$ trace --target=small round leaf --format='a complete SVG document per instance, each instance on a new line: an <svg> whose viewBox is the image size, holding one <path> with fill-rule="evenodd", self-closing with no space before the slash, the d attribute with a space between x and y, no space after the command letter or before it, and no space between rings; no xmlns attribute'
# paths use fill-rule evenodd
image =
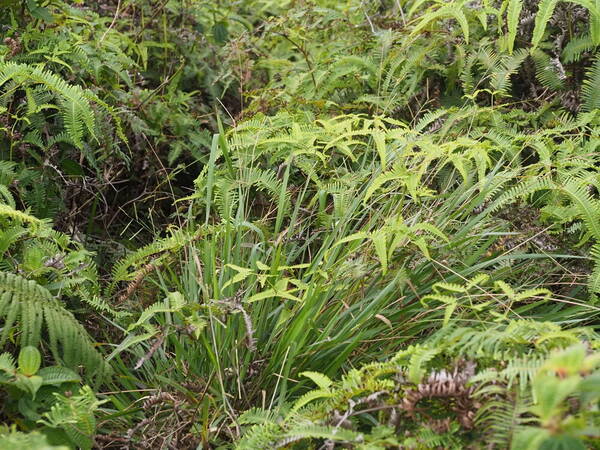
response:
<svg viewBox="0 0 600 450"><path fill-rule="evenodd" d="M39 369L41 364L41 355L37 348L31 346L27 346L22 348L19 354L18 363L19 371L23 374L27 376L31 376L35 374Z"/></svg>

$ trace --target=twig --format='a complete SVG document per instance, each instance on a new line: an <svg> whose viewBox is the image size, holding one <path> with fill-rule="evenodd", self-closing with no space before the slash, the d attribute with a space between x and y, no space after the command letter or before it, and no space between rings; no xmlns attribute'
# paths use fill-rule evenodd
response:
<svg viewBox="0 0 600 450"><path fill-rule="evenodd" d="M280 32L275 32L275 34L278 34L291 43L302 53L307 64L315 89L317 88L317 85L316 80L314 76L314 72L312 64L305 49L301 46L295 42L285 34Z"/></svg>
<svg viewBox="0 0 600 450"><path fill-rule="evenodd" d="M115 24L117 19L120 12L121 2L121 0L118 0L117 6L116 9L115 14L110 25L109 26L105 31L97 44L101 44L110 30L112 29Z"/></svg>
<svg viewBox="0 0 600 450"><path fill-rule="evenodd" d="M365 1L361 2L361 8L362 8L365 15L370 26L371 30L373 34L376 34L376 30L372 21L368 14L366 9L364 7L364 2Z"/></svg>

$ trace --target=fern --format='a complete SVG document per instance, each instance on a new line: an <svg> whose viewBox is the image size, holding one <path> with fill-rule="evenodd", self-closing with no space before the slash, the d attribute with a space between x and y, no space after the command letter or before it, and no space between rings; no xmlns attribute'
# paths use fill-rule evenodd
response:
<svg viewBox="0 0 600 450"><path fill-rule="evenodd" d="M526 407L532 401L525 395L517 394L513 401L506 399L491 401L487 402L479 411L477 420L479 425L486 428L485 435L485 441L491 444L496 445L500 448L509 448L514 436L522 425L528 421L523 417L526 412Z"/></svg>
<svg viewBox="0 0 600 450"><path fill-rule="evenodd" d="M523 50L520 50L510 57L503 58L499 68L494 70L491 76L491 85L493 90L498 92L500 95L507 96L511 86L511 75L515 74L527 56L527 51Z"/></svg>
<svg viewBox="0 0 600 450"><path fill-rule="evenodd" d="M563 48L561 56L564 63L573 63L578 61L581 59L581 55L594 49L596 46L589 35L585 35L580 37L576 37L570 40L564 48Z"/></svg>
<svg viewBox="0 0 600 450"><path fill-rule="evenodd" d="M586 77L583 83L582 87L583 109L586 111L593 111L596 109L600 108L600 92L598 88L600 84L600 57L596 57L590 70L586 73Z"/></svg>
<svg viewBox="0 0 600 450"><path fill-rule="evenodd" d="M11 81L26 86L31 83L42 85L50 92L56 95L59 100L60 113L69 138L77 148L83 149L83 139L87 133L95 140L95 115L92 109L90 101L94 102L104 109L116 122L118 135L125 141L125 136L121 128L120 120L111 108L94 94L75 85L70 85L57 75L38 66L8 62L0 63L0 88ZM30 96L30 98L30 113L33 104Z"/></svg>
<svg viewBox="0 0 600 450"><path fill-rule="evenodd" d="M426 366L434 357L438 355L440 351L439 349L418 346L414 351L410 359L408 374L408 378L412 383L416 384L420 383L426 372Z"/></svg>
<svg viewBox="0 0 600 450"><path fill-rule="evenodd" d="M557 62L553 61L546 53L538 49L532 52L532 57L535 64L537 78L542 85L554 90L559 90L564 88L566 75L557 69Z"/></svg>
<svg viewBox="0 0 600 450"><path fill-rule="evenodd" d="M107 372L108 368L102 357L94 347L89 335L71 313L65 309L58 299L54 298L47 290L33 281L27 280L18 275L0 272L0 315L4 320L2 331L0 335L0 346L4 346L8 339L16 329L20 332L19 343L22 347L28 345L36 347L42 345L42 330L47 332L47 345L55 360L64 363L67 367L76 368L82 365L86 368L86 376L100 375Z"/></svg>
<svg viewBox="0 0 600 450"><path fill-rule="evenodd" d="M173 232L171 236L163 239L157 240L131 253L116 263L113 268L112 273L112 282L107 293L113 293L117 283L134 279L136 275L142 269L141 265L148 263L153 259L152 264L160 265L162 260L178 252L186 246L198 239L207 231L203 229L199 229L194 234L185 230L177 230ZM130 272L131 266L137 266L138 272Z"/></svg>
<svg viewBox="0 0 600 450"><path fill-rule="evenodd" d="M94 437L96 430L96 421L94 414L98 408L103 402L97 400L93 391L89 386L83 386L76 395L66 396L56 395L56 402L39 422L51 428L63 429L73 444L78 448L86 450L92 448L94 444Z"/></svg>
<svg viewBox="0 0 600 450"><path fill-rule="evenodd" d="M589 287L591 292L595 293L600 292L600 244L595 244L590 251L590 255L594 262L594 268L592 273L589 278Z"/></svg>
<svg viewBox="0 0 600 450"><path fill-rule="evenodd" d="M507 26L508 30L507 39L507 47L509 54L512 54L513 52L515 40L517 34L519 22L519 18L522 10L523 4L523 0L509 0L507 10Z"/></svg>
<svg viewBox="0 0 600 450"><path fill-rule="evenodd" d="M270 422L274 422L277 418L273 411L256 408L252 408L245 411L237 418L239 425L256 424L264 424Z"/></svg>
<svg viewBox="0 0 600 450"><path fill-rule="evenodd" d="M536 13L535 19L535 23L531 43L534 50L540 43L542 39L546 29L546 27L552 16L556 7L560 0L541 0L538 5L538 9Z"/></svg>
<svg viewBox="0 0 600 450"><path fill-rule="evenodd" d="M423 15L417 25L412 31L412 36L417 34L431 23L443 18L454 18L460 26L462 30L464 39L466 43L469 43L469 25L466 17L461 7L462 5L453 2L443 6L436 10L430 11Z"/></svg>
<svg viewBox="0 0 600 450"><path fill-rule="evenodd" d="M84 92L80 87L68 85L65 81L56 75L40 68L27 65L9 62L0 65L0 87L9 81L14 80L20 83L32 82L42 84L48 89L58 95L61 100L61 113L66 129L69 133L70 137L77 147L82 148L83 144L84 128L93 138L94 134L94 114Z"/></svg>
<svg viewBox="0 0 600 450"><path fill-rule="evenodd" d="M317 380L319 388L303 395L295 407L290 410L283 408L280 412L252 409L241 415L240 422L244 424L255 424L245 431L237 446L240 450L261 447L277 448L295 443L307 447L323 441L343 445L399 445L399 438L407 445L421 444L426 446L461 447L468 443L476 436L499 444L509 442L527 420L528 409L536 399L532 397L532 384L540 369L546 362L552 349L566 347L568 341L550 336L558 332L578 341L589 337L597 343L597 336L592 337L587 330L562 330L557 325L530 321L515 321L492 327L446 329L426 340L426 344L408 347L386 362L366 364L358 369L354 369L337 382L316 373L311 373L311 378ZM454 396L460 397L460 408L450 406L448 432L444 433L434 429L433 418L443 416L444 400ZM465 413L470 401L478 405L474 414L477 430L464 429L454 420ZM470 369L460 369L460 364L452 370L440 368L466 359L472 363L466 363ZM554 342L554 346L531 347L531 342L536 338ZM433 403L419 403L418 414L414 403L417 398L429 399ZM383 426L386 420L395 425L396 429ZM370 419L361 421L363 414ZM369 415L373 411L378 411L378 415ZM440 402L433 407L435 399Z"/></svg>
<svg viewBox="0 0 600 450"><path fill-rule="evenodd" d="M600 202L591 195L586 188L586 186L576 179L568 179L562 187L562 189L571 199L577 208L581 217L586 225L588 230L597 241L600 241Z"/></svg>
<svg viewBox="0 0 600 450"><path fill-rule="evenodd" d="M53 445L49 442L48 436L38 431L34 431L27 433L17 431L16 426L9 428L3 424L0 428L0 447L8 449L24 449L26 448L32 450L64 450L68 447Z"/></svg>
<svg viewBox="0 0 600 450"><path fill-rule="evenodd" d="M8 217L17 220L21 222L25 222L34 225L40 225L45 222L25 212L20 211L9 205L0 203L0 217Z"/></svg>

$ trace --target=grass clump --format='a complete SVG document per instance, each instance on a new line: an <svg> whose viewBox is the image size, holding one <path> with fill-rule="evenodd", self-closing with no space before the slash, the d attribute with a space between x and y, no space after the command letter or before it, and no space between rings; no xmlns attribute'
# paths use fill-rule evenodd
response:
<svg viewBox="0 0 600 450"><path fill-rule="evenodd" d="M238 2L66 2L54 1L0 4L0 22L12 25L0 50L0 391L0 445L34 448L480 448L593 448L598 437L598 295L600 288L599 115L594 90L600 12L592 2L358 2L245 0Z"/></svg>

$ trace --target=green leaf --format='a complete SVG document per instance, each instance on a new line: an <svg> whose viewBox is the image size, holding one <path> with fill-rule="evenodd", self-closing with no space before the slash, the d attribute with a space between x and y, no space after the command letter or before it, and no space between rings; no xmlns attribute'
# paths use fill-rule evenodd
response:
<svg viewBox="0 0 600 450"><path fill-rule="evenodd" d="M14 360L11 354L7 353L3 353L1 354L0 355L0 370L5 371L11 373L15 371L16 369L15 365Z"/></svg>
<svg viewBox="0 0 600 450"><path fill-rule="evenodd" d="M18 373L15 381L14 385L20 389L24 391L29 393L34 399L37 392L42 385L43 381L42 377L36 375L30 376L26 376Z"/></svg>
<svg viewBox="0 0 600 450"><path fill-rule="evenodd" d="M299 376L300 375L309 378L321 389L326 389L330 387L332 383L331 379L325 375L318 372L310 371L300 372Z"/></svg>
<svg viewBox="0 0 600 450"><path fill-rule="evenodd" d="M309 403L317 399L324 398L329 398L333 396L333 393L327 390L322 389L318 389L309 392L300 397L294 404L289 414L290 415L304 406Z"/></svg>
<svg viewBox="0 0 600 450"><path fill-rule="evenodd" d="M268 298L276 297L283 298L295 301L300 301L302 299L292 294L297 289L289 290L267 289L267 290L253 295L244 301L247 303L250 303Z"/></svg>
<svg viewBox="0 0 600 450"><path fill-rule="evenodd" d="M535 24L532 37L532 49L536 49L542 39L548 23L552 17L556 6L558 4L558 0L541 0L538 6L538 10L535 17Z"/></svg>
<svg viewBox="0 0 600 450"><path fill-rule="evenodd" d="M408 375L408 380L415 384L420 383L426 372L426 368L425 365L436 356L437 356L441 349L436 349L419 346L415 348L413 353L410 359Z"/></svg>
<svg viewBox="0 0 600 450"><path fill-rule="evenodd" d="M172 309L172 311L179 311L185 306L186 302L185 298L179 291L168 292L167 297L168 301Z"/></svg>
<svg viewBox="0 0 600 450"><path fill-rule="evenodd" d="M508 33L507 46L509 54L513 54L514 45L519 23L519 19L522 9L523 4L523 0L509 0L507 12L507 23Z"/></svg>
<svg viewBox="0 0 600 450"><path fill-rule="evenodd" d="M374 245L376 253L382 267L383 274L387 273L388 266L387 247L387 235L384 230L379 230L371 234L371 239Z"/></svg>
<svg viewBox="0 0 600 450"><path fill-rule="evenodd" d="M420 249L423 254L427 259L431 259L428 246L424 238L422 237L418 237L418 238L413 240L413 243Z"/></svg>
<svg viewBox="0 0 600 450"><path fill-rule="evenodd" d="M69 447L64 445L53 445L49 443L47 436L37 431L26 433L11 430L10 432L0 435L0 448L5 449L16 449L39 450L69 450Z"/></svg>
<svg viewBox="0 0 600 450"><path fill-rule="evenodd" d="M375 142L377 151L380 158L381 164L381 169L385 169L387 162L387 153L385 141L385 135L383 131L379 130L374 131L372 135Z"/></svg>
<svg viewBox="0 0 600 450"><path fill-rule="evenodd" d="M256 263L257 268L262 271L269 271L270 269L270 267L262 262L263 261L257 260Z"/></svg>
<svg viewBox="0 0 600 450"><path fill-rule="evenodd" d="M240 267L233 264L228 264L225 266L234 270L238 273L231 278L223 285L222 289L224 289L231 285L239 283L245 280L249 276L254 272L251 269Z"/></svg>
<svg viewBox="0 0 600 450"><path fill-rule="evenodd" d="M370 236L369 235L369 234L365 232L357 232L337 241L334 245L334 247L338 245L356 240L360 240L365 239Z"/></svg>
<svg viewBox="0 0 600 450"><path fill-rule="evenodd" d="M553 354L543 366L542 370L552 373L560 373L564 375L576 375L583 370L586 359L586 350L584 346L579 344L570 347L557 353Z"/></svg>
<svg viewBox="0 0 600 450"><path fill-rule="evenodd" d="M576 376L569 377L564 379L560 379L553 375L541 373L535 377L532 388L538 403L532 408L532 412L539 416L542 421L544 422L559 414L562 408L562 404L565 399L576 391L580 382L580 378Z"/></svg>
<svg viewBox="0 0 600 450"><path fill-rule="evenodd" d="M454 312L457 306L457 302L455 300L453 303L449 303L447 307L445 309L443 323L444 328L448 325L452 315Z"/></svg>
<svg viewBox="0 0 600 450"><path fill-rule="evenodd" d="M38 372L38 375L43 378L43 385L61 384L71 382L81 382L81 377L73 371L67 368L58 366L52 366L43 368Z"/></svg>
<svg viewBox="0 0 600 450"><path fill-rule="evenodd" d="M547 430L542 428L526 427L520 430L516 435L512 445L511 450L538 450L546 439L550 436L550 432Z"/></svg>
<svg viewBox="0 0 600 450"><path fill-rule="evenodd" d="M112 360L112 359L123 351L141 342L143 342L152 338L157 334L149 332L139 335L135 335L131 334L126 337L111 353L106 359L108 361Z"/></svg>
<svg viewBox="0 0 600 450"><path fill-rule="evenodd" d="M26 4L29 11L32 17L42 20L45 22L50 23L54 22L54 19L48 8L40 6L35 0L26 0Z"/></svg>
<svg viewBox="0 0 600 450"><path fill-rule="evenodd" d="M464 39L467 44L469 43L469 28L467 19L460 7L454 4L447 4L436 11L424 15L420 22L418 24L413 30L411 34L413 36L417 34L431 23L436 22L441 19L449 18L454 18L459 24L463 32Z"/></svg>
<svg viewBox="0 0 600 450"><path fill-rule="evenodd" d="M31 346L27 346L22 348L19 354L18 359L18 367L20 372L25 375L28 376L34 375L39 370L41 363L41 355L37 348Z"/></svg>
<svg viewBox="0 0 600 450"><path fill-rule="evenodd" d="M215 40L218 44L225 44L229 39L227 22L223 21L219 21L213 25L212 29L212 33Z"/></svg>
<svg viewBox="0 0 600 450"><path fill-rule="evenodd" d="M61 166L63 170L67 175L76 176L84 176L85 173L81 165L75 161L71 159L66 159L61 162Z"/></svg>
<svg viewBox="0 0 600 450"><path fill-rule="evenodd" d="M585 450L590 448L583 443L579 438L573 436L565 435L559 435L557 436L552 436L545 440L542 447L543 450Z"/></svg>
<svg viewBox="0 0 600 450"><path fill-rule="evenodd" d="M582 405L589 405L600 400L600 372L596 372L584 378L581 382L579 388L580 395Z"/></svg>

